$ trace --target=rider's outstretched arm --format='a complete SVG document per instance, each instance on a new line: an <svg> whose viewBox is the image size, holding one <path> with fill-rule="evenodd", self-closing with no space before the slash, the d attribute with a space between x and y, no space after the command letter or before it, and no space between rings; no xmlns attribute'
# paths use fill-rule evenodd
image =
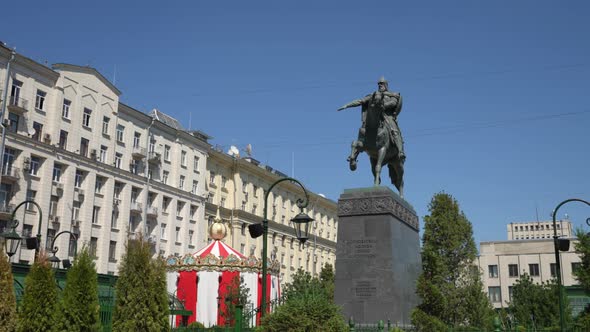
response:
<svg viewBox="0 0 590 332"><path fill-rule="evenodd" d="M368 98L368 95L367 97L360 99L355 100L349 103L344 105L337 110L338 111L340 111L348 108L361 106L363 103L367 102Z"/></svg>

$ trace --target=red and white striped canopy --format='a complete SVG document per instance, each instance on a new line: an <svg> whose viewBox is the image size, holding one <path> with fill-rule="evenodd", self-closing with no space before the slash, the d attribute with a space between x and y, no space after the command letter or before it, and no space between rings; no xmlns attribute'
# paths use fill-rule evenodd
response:
<svg viewBox="0 0 590 332"><path fill-rule="evenodd" d="M204 258L210 254L212 254L217 257L225 258L232 254L242 259L247 259L247 257L241 253L219 240L215 240L205 247L193 254L193 257L199 257Z"/></svg>

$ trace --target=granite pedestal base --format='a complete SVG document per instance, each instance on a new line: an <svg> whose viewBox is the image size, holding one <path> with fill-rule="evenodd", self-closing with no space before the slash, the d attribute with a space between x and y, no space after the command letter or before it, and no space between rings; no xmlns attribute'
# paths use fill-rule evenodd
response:
<svg viewBox="0 0 590 332"><path fill-rule="evenodd" d="M345 318L353 317L355 322L364 323L374 323L380 320L390 319L392 323L409 324L411 311L419 304L416 292L416 284L421 268L418 218L413 208L388 187L372 187L368 188L348 189L340 196L338 203L338 213L339 221L335 271L335 302L342 307Z"/></svg>

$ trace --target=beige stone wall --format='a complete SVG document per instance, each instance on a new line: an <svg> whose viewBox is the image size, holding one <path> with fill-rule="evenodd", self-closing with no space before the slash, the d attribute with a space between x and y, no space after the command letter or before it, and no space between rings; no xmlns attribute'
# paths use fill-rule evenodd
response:
<svg viewBox="0 0 590 332"><path fill-rule="evenodd" d="M478 265L482 272L484 291L489 294L489 287L500 287L501 291L501 301L491 301L495 308L507 307L510 299L509 292L509 288L515 283L519 276L525 273L529 274L535 282L544 282L552 279L551 264L555 263L553 240L521 240L507 241L485 242L480 243L480 255L478 258ZM570 246L570 250L566 252L560 252L561 272L564 286L569 286L577 284L572 272L572 264L581 262L579 255L574 251L574 243L572 242ZM509 265L515 265L518 272L518 276L510 276ZM497 266L497 276L490 274L490 266ZM536 268L530 265L538 265L538 275L531 275L531 272L536 272Z"/></svg>

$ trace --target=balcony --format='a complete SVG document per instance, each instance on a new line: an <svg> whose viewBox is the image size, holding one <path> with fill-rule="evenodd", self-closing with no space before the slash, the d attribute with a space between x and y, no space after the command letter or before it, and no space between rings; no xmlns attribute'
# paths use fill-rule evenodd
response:
<svg viewBox="0 0 590 332"><path fill-rule="evenodd" d="M142 211L142 204L138 202L131 202L130 211L130 212L135 213L141 213Z"/></svg>
<svg viewBox="0 0 590 332"><path fill-rule="evenodd" d="M158 208L153 206L148 206L147 209L147 216L156 217L158 216Z"/></svg>
<svg viewBox="0 0 590 332"><path fill-rule="evenodd" d="M9 111L19 114L23 114L28 111L28 100L24 99L25 98L20 98L17 96L10 96L9 99L8 107Z"/></svg>
<svg viewBox="0 0 590 332"><path fill-rule="evenodd" d="M152 152L154 151L150 152L149 151L148 161L149 163L156 164L160 164L161 162L161 154L156 152Z"/></svg>
<svg viewBox="0 0 590 332"><path fill-rule="evenodd" d="M7 166L5 165L2 169L2 179L6 182L12 182L10 183L17 182L20 178L20 169L12 166Z"/></svg>
<svg viewBox="0 0 590 332"><path fill-rule="evenodd" d="M16 207L15 204L11 204L7 202L0 202L0 217L7 218L9 218Z"/></svg>
<svg viewBox="0 0 590 332"><path fill-rule="evenodd" d="M134 146L132 149L132 156L135 158L144 158L146 155L146 149L142 147L138 146Z"/></svg>

